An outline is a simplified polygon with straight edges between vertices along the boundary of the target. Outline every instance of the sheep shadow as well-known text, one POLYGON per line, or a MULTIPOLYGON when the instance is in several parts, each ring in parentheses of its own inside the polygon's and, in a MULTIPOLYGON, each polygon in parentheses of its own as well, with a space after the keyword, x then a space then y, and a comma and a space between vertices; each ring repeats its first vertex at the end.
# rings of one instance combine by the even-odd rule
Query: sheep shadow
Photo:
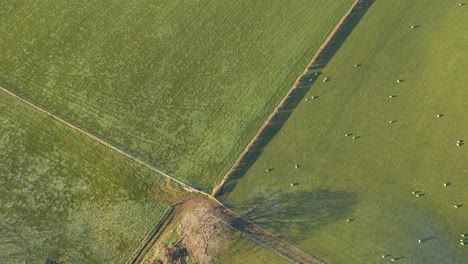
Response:
POLYGON ((434 239, 436 237, 434 236, 429 236, 431 237, 426 237, 422 239, 421 238, 421 243, 429 242, 430 241, 434 239))

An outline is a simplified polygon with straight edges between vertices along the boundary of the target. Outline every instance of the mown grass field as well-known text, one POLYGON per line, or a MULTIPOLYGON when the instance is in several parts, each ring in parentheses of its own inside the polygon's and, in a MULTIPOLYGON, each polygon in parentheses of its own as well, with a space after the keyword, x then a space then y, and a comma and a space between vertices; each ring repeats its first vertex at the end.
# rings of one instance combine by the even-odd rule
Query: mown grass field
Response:
POLYGON ((88 138, 4 92, 0 90, 0 235, 0 263, 44 263, 47 259, 69 263, 123 263, 129 260, 134 252, 145 243, 147 237, 163 218, 170 205, 164 198, 168 196, 183 195, 183 189, 160 175, 148 170, 130 159, 88 138))
POLYGON ((151 1, 147 0, 87 1, 15 1, 7 0, 0 3, 0 71, 0 85, 10 89, 92 133, 111 142, 185 181, 208 191, 220 181, 275 106, 284 95, 339 19, 351 5, 352 0, 328 1, 324 0, 272 1, 251 1, 175 0, 151 1))
POLYGON ((468 5, 459 6, 457 1, 413 1, 395 0, 391 1, 375 1, 338 51, 322 69, 317 69, 322 73, 293 112, 281 115, 289 117, 277 134, 266 134, 263 142, 270 141, 254 157, 244 176, 235 178, 228 186, 234 189, 223 197, 247 217, 329 263, 389 263, 391 258, 398 258, 403 263, 466 263, 468 259, 468 246, 460 246, 461 233, 468 233, 468 182, 466 162, 468 158, 467 146, 456 147, 456 141, 468 139, 468 96, 467 92, 468 44, 468 5), (419 191, 424 196, 416 197, 411 191, 419 191), (345 133, 350 133, 361 138, 345 137, 345 133), (320 96, 316 99, 304 101, 312 95, 320 96), (329 82, 322 82, 322 77, 331 77, 329 82), (443 187, 444 182, 450 182, 451 186, 443 187), (387 258, 381 258, 385 254, 393 254, 387 258), (457 204, 463 204, 460 208, 453 208, 457 204), (274 169, 266 174, 266 168, 274 169), (289 183, 298 183, 293 188, 289 183), (397 84, 396 79, 405 80, 397 84))

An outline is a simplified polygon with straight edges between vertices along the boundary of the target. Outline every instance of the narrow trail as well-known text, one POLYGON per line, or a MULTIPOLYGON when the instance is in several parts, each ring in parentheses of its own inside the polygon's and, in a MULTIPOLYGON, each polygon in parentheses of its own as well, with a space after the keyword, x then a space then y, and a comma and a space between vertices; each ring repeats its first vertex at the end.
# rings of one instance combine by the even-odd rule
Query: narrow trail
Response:
POLYGON ((215 197, 219 194, 225 184, 231 177, 245 158, 248 153, 252 151, 256 144, 259 140, 261 136, 272 122, 274 118, 287 103, 288 99, 291 97, 295 90, 301 86, 301 82, 310 72, 310 70, 330 44, 339 31, 360 3, 366 0, 356 0, 347 12, 342 18, 322 44, 302 73, 296 80, 293 85, 285 96, 280 102, 274 110, 265 121, 256 134, 244 150, 231 168, 226 174, 222 181, 214 188, 211 195, 215 197))

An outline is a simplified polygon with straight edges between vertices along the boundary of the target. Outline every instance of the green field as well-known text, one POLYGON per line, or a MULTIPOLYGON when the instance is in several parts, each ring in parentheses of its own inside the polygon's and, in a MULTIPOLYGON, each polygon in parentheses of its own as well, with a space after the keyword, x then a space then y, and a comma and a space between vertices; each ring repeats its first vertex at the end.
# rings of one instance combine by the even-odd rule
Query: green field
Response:
POLYGON ((468 140, 468 98, 467 87, 468 51, 468 5, 459 6, 457 1, 426 0, 422 1, 393 0, 389 1, 375 1, 347 39, 338 39, 340 48, 331 58, 326 58, 318 81, 314 82, 305 96, 294 110, 280 115, 276 126, 283 126, 277 133, 266 133, 255 154, 243 168, 247 172, 242 177, 238 175, 227 186, 228 192, 223 198, 247 217, 310 253, 330 263, 390 263, 390 257, 383 259, 381 255, 390 254, 404 263, 468 263, 468 246, 460 246, 461 233, 468 233, 468 150, 466 145, 457 148, 457 140, 468 140), (352 133, 360 138, 345 137, 345 133, 352 133), (411 191, 419 191, 424 196, 416 197, 411 191), (304 101, 312 95, 320 96, 316 99, 304 101), (322 82, 322 77, 330 77, 330 82, 322 82), (443 187, 444 182, 450 182, 451 186, 443 187), (266 168, 274 169, 267 174, 266 168), (298 183, 293 188, 289 183, 298 183), (462 204, 460 208, 453 207, 462 204))
POLYGON ((290 262, 276 254, 264 247, 254 242, 249 238, 242 235, 238 232, 232 230, 229 232, 229 236, 231 239, 228 250, 224 251, 217 259, 217 263, 236 264, 242 264, 249 263, 262 264, 266 263, 271 264, 281 264, 290 263, 290 262))
POLYGON ((139 247, 145 243, 147 235, 155 228, 165 215, 170 206, 163 198, 170 195, 182 195, 181 187, 162 176, 146 169, 132 160, 88 138, 0 90, 0 219, 0 263, 44 263, 47 259, 72 263, 122 263, 128 260, 139 247))
POLYGON ((0 39, 0 85, 13 91, 92 133, 111 142, 185 181, 208 191, 219 182, 269 114, 284 95, 330 31, 351 5, 354 0, 336 0, 258 1, 170 0, 63 1, 19 1, 7 0, 0 2, 0 31, 4 33, 0 39))

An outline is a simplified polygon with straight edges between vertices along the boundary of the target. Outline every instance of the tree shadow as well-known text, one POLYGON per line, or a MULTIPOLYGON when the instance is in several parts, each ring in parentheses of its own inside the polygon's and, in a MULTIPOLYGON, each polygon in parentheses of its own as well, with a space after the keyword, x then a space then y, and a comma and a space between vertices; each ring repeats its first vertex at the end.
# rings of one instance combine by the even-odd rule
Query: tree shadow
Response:
MULTIPOLYGON (((358 201, 357 194, 351 192, 341 191, 335 191, 324 189, 310 191, 301 191, 290 193, 265 193, 238 205, 232 206, 238 211, 242 213, 242 216, 275 234, 283 235, 287 234, 287 239, 291 242, 296 243, 310 236, 311 232, 319 229, 327 224, 349 218, 349 217, 358 201)), ((242 229, 242 225, 236 227, 242 229)), ((345 225, 347 221, 343 221, 345 225)))
POLYGON ((256 141, 240 162, 233 172, 228 176, 229 179, 215 195, 220 200, 226 200, 225 196, 231 192, 237 184, 238 180, 242 178, 259 157, 265 147, 281 129, 299 103, 303 100, 305 96, 309 91, 311 87, 318 79, 322 73, 320 70, 325 67, 340 48, 375 0, 361 0, 354 9, 351 14, 344 22, 342 26, 332 38, 320 54, 314 64, 307 68, 307 73, 300 79, 297 87, 286 100, 284 104, 265 129, 261 133, 256 141))

